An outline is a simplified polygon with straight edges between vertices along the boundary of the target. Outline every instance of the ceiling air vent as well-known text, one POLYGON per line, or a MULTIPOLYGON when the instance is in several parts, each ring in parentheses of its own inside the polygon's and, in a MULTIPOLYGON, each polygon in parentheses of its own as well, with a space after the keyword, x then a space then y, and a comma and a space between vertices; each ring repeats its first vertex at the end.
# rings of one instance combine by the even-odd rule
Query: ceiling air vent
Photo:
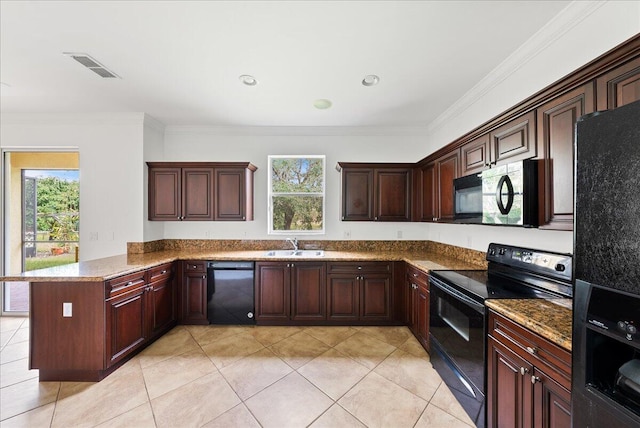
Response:
POLYGON ((72 58, 87 68, 100 76, 104 78, 120 78, 120 77, 105 67, 93 58, 87 54, 83 53, 73 53, 65 52, 63 54, 72 58))

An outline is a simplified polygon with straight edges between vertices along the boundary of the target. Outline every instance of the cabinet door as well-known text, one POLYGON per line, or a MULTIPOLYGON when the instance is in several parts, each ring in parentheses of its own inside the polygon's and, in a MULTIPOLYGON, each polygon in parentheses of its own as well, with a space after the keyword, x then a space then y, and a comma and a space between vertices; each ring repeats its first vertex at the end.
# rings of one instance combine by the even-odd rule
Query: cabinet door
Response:
POLYGON ((241 221, 246 220, 245 185, 245 169, 226 169, 216 168, 215 173, 215 220, 230 220, 241 221))
POLYGON ((147 297, 149 312, 150 335, 155 338, 171 328, 176 323, 175 296, 175 283, 173 278, 167 278, 150 283, 148 289, 149 292, 147 297))
POLYGON ((373 188, 374 182, 372 169, 356 168, 344 168, 342 175, 342 220, 347 221, 369 221, 373 220, 373 188))
POLYGON ((635 58, 634 60, 607 73, 597 79, 597 106, 598 110, 605 110, 612 109, 640 100, 640 58, 635 58))
POLYGON ((376 190, 375 209, 374 221, 410 221, 411 217, 411 206, 410 202, 411 188, 411 171, 408 169, 379 169, 375 171, 375 182, 374 186, 376 190))
POLYGON ((463 145, 460 150, 461 166, 461 176, 464 176, 481 172, 490 166, 489 139, 489 134, 485 134, 463 145))
POLYGON ((562 428, 571 426, 571 393, 549 376, 541 370, 534 368, 533 378, 535 382, 534 395, 534 408, 533 412, 535 421, 534 428, 562 428))
POLYGON ((420 221, 431 222, 435 221, 438 216, 438 211, 439 207, 438 202, 437 178, 436 173, 437 168, 435 162, 426 165, 419 170, 420 179, 419 182, 420 189, 418 193, 419 215, 420 221))
POLYGON ((214 171, 212 167, 195 167, 191 168, 182 168, 182 220, 214 220, 213 205, 214 171))
POLYGON ((487 342, 488 351, 487 372, 487 427, 500 427, 529 428, 533 426, 533 386, 530 379, 533 371, 532 365, 498 342, 492 337, 488 337, 487 342))
POLYGON ((459 155, 457 150, 436 160, 438 185, 437 200, 438 209, 437 221, 446 220, 452 220, 454 217, 454 193, 453 180, 458 177, 459 161, 459 155))
POLYGON ((256 319, 258 322, 263 321, 288 321, 290 316, 290 271, 289 264, 284 262, 258 262, 256 265, 256 294, 255 298, 256 310, 256 319))
POLYGON ((146 311, 146 286, 143 286, 115 297, 106 301, 106 319, 107 335, 106 339, 107 353, 107 359, 106 363, 107 367, 111 366, 127 356, 132 352, 143 344, 147 338, 146 311))
POLYGON ((567 230, 573 230, 574 185, 574 158, 573 149, 575 138, 575 125, 578 118, 583 115, 594 111, 594 97, 593 84, 589 83, 555 99, 537 108, 538 140, 538 156, 542 158, 542 168, 539 173, 541 179, 540 198, 539 204, 541 217, 539 220, 540 228, 567 230))
POLYGON ((391 276, 384 274, 367 274, 360 277, 361 297, 360 295, 361 309, 360 314, 363 321, 369 320, 384 321, 391 319, 391 311, 390 292, 391 276))
POLYGON ((148 199, 148 216, 149 220, 179 221, 181 216, 182 181, 181 168, 149 168, 148 177, 148 184, 149 188, 148 199))
POLYGON ((513 162, 530 158, 536 156, 535 133, 535 113, 533 111, 510 121, 499 127, 490 133, 491 165, 513 162))
POLYGON ((301 262, 296 263, 292 263, 291 272, 292 306, 291 310, 292 320, 326 320, 326 315, 325 303, 326 301, 326 274, 325 263, 301 262))
POLYGON ((427 287, 421 284, 414 290, 415 296, 415 310, 416 314, 415 319, 416 327, 416 333, 420 342, 428 349, 429 341, 428 335, 429 333, 429 309, 430 305, 429 298, 429 291, 427 287))
POLYGON ((355 274, 353 275, 347 274, 343 275, 337 274, 332 274, 328 276, 327 287, 327 315, 329 320, 336 321, 355 321, 359 319, 359 290, 358 281, 355 274))
POLYGON ((186 324, 209 324, 207 316, 207 278, 205 272, 186 272, 183 281, 183 322, 186 324))

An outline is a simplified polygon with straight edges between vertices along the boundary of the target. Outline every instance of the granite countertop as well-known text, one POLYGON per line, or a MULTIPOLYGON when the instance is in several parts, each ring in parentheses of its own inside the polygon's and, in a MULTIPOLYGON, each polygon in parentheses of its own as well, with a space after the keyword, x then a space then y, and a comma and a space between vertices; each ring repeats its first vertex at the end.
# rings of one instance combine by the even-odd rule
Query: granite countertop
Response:
POLYGON ((433 252, 410 253, 402 251, 369 251, 363 252, 341 251, 325 251, 324 257, 296 258, 267 257, 264 250, 255 251, 165 250, 139 254, 126 254, 26 272, 15 275, 0 277, 4 281, 57 282, 105 281, 126 274, 135 272, 178 260, 218 260, 281 261, 301 260, 330 261, 404 261, 426 272, 437 269, 472 269, 483 270, 483 267, 448 256, 433 252))
POLYGON ((572 351, 572 299, 491 299, 486 301, 488 307, 498 313, 547 339, 568 351, 572 351))

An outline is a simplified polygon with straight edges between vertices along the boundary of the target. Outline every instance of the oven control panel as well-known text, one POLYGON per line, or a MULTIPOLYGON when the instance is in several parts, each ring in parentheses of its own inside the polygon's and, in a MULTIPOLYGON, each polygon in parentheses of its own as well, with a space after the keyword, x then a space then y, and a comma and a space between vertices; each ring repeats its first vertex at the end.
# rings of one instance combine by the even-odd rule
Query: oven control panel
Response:
POLYGON ((491 243, 489 246, 486 259, 491 262, 501 263, 500 264, 548 275, 564 281, 571 281, 572 277, 572 256, 569 254, 547 252, 500 244, 491 243))

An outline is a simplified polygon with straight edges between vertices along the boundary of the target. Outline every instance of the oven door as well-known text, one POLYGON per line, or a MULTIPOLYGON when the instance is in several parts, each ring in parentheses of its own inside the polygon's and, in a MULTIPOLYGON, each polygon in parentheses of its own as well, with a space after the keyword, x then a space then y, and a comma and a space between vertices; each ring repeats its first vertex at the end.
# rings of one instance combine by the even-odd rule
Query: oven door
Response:
POLYGON ((437 278, 430 276, 430 337, 432 342, 464 377, 461 381, 470 383, 475 387, 470 390, 471 395, 476 395, 476 389, 484 395, 485 373, 484 363, 485 349, 485 314, 484 305, 476 302, 437 278))

